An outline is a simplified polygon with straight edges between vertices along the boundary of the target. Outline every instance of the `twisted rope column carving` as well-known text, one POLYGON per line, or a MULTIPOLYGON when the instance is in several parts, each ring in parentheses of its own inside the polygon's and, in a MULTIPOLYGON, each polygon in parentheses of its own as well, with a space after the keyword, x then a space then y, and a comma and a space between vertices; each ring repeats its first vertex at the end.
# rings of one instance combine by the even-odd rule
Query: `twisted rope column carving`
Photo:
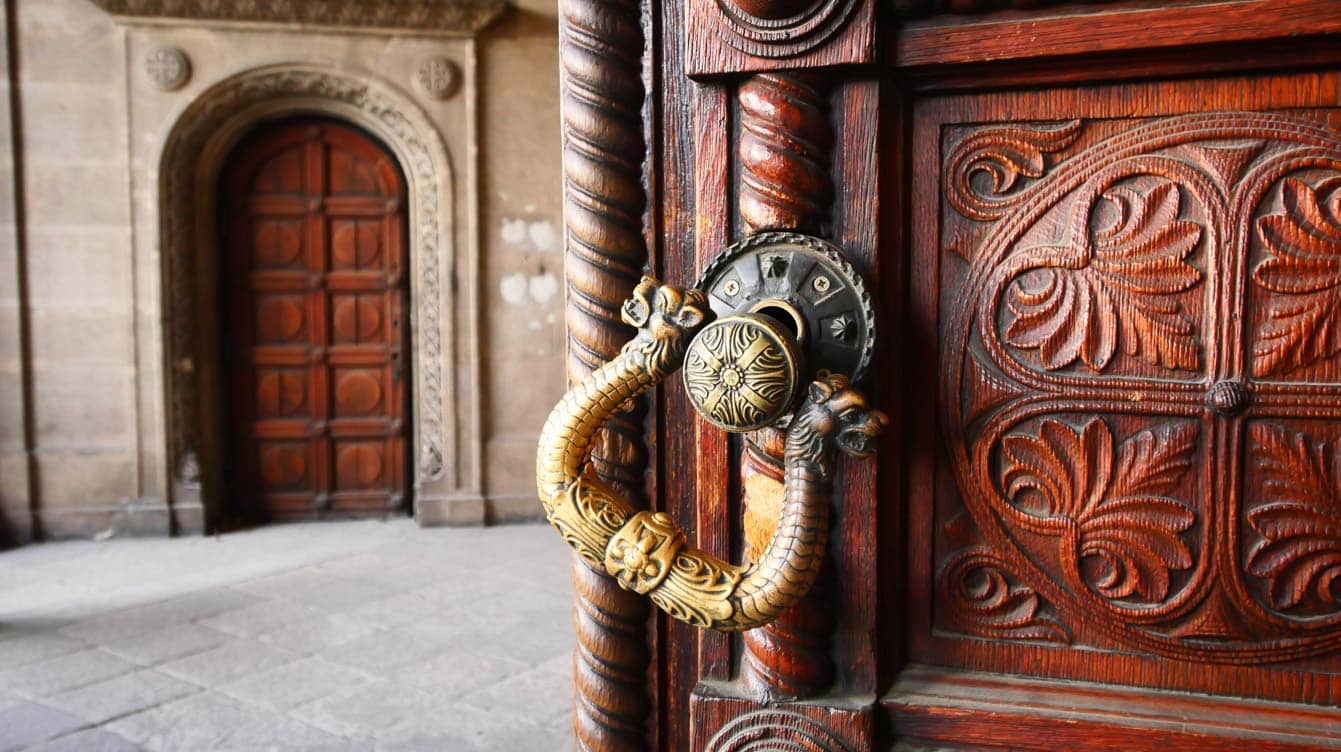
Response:
POLYGON ((752 76, 741 85, 738 94, 741 111, 741 131, 738 148, 741 165, 739 209, 746 233, 751 234, 765 230, 794 230, 821 236, 828 223, 835 190, 829 163, 834 139, 830 123, 827 80, 823 73, 811 71, 765 73, 752 76))
MULTIPOLYGON (((830 123, 827 77, 819 71, 754 74, 739 87, 738 96, 741 112, 739 213, 747 235, 766 230, 793 230, 820 235, 826 232, 835 189, 830 164, 834 138, 830 123)), ((819 694, 833 682, 834 669, 828 648, 833 627, 824 573, 808 595, 769 625, 743 633, 742 681, 756 694, 770 701, 805 698, 819 694)), ((780 430, 765 429, 746 436, 741 473, 747 556, 757 541, 768 542, 781 498, 784 447, 780 430)))
MULTIPOLYGON (((620 320, 620 307, 639 281, 647 256, 641 220, 647 197, 641 178, 645 150, 641 109, 645 94, 640 71, 644 44, 638 0, 560 0, 560 49, 563 131, 567 353, 567 376, 571 385, 615 356, 634 331, 620 320)), ((576 651, 574 728, 577 750, 645 750, 645 726, 650 707, 646 689, 646 674, 650 658, 645 627, 650 609, 645 599, 620 589, 615 582, 574 557, 576 651)), ((641 404, 633 411, 612 420, 601 435, 591 461, 596 473, 628 499, 644 499, 643 474, 648 461, 640 430, 645 409, 641 404)))

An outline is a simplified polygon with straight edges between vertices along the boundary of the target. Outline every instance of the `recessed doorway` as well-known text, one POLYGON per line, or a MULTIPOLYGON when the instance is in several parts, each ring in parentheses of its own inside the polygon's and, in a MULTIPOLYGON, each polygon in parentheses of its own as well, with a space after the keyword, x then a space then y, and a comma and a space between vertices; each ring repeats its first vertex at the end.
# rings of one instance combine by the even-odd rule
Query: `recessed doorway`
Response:
POLYGON ((220 210, 224 388, 228 434, 225 471, 225 524, 283 519, 311 519, 380 516, 407 509, 410 392, 406 181, 390 151, 363 131, 330 119, 307 118, 263 124, 242 140, 229 156, 220 181, 220 210))

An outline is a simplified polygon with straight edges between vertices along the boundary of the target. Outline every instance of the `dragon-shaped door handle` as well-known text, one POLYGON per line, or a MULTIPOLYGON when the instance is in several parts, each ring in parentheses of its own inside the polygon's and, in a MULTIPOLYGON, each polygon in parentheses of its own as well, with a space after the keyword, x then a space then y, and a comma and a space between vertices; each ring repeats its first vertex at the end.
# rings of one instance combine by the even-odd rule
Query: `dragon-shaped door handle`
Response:
POLYGON ((720 631, 746 630, 767 624, 808 592, 823 564, 829 533, 831 468, 835 449, 857 458, 869 457, 889 418, 871 407, 836 366, 859 376, 869 363, 875 324, 863 283, 833 246, 809 236, 769 232, 731 247, 711 265, 697 289, 681 290, 645 276, 621 310, 623 319, 638 331, 617 357, 574 386, 552 411, 542 432, 537 455, 537 485, 548 520, 588 564, 613 576, 624 588, 646 595, 669 615, 692 624, 720 631), (779 522, 768 546, 755 563, 731 564, 688 545, 682 530, 669 515, 636 510, 588 469, 588 461, 602 425, 628 403, 651 389, 682 366, 689 399, 705 418, 728 431, 749 431, 771 424, 786 430, 784 497, 779 522))

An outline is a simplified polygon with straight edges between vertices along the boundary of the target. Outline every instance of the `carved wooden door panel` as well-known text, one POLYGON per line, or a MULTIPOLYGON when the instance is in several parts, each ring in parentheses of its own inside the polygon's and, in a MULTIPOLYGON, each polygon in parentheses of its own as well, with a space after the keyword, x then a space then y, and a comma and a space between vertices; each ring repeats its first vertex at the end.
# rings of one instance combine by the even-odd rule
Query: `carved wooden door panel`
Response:
MULTIPOLYGON (((691 285, 729 244, 783 230, 833 242, 873 289, 881 336, 864 390, 894 419, 873 463, 837 463, 825 567, 806 597, 765 626, 732 636, 649 617, 645 602, 578 562, 575 732, 579 750, 766 750, 1341 750, 1341 154, 1341 11, 1329 0, 1051 2, 1044 0, 660 0, 651 3, 562 0, 570 374, 576 382, 631 336, 616 314, 644 266, 669 283, 691 285)), ((636 408, 598 442, 593 470, 635 500, 649 475, 647 507, 694 525, 687 537, 718 557, 747 556, 777 530, 780 434, 760 432, 728 440, 695 415, 681 385, 666 381, 644 420, 636 408)))
MULTIPOLYGON (((937 322, 936 370, 924 375, 939 404, 915 411, 916 423, 942 435, 938 451, 917 451, 909 492, 910 529, 931 533, 908 538, 913 592, 909 651, 924 665, 903 677, 909 695, 890 704, 910 736, 943 737, 942 724, 919 703, 930 689, 977 702, 992 685, 1005 697, 1024 690, 990 674, 1089 680, 1112 707, 1150 710, 1158 700, 1103 687, 1102 683, 1331 706, 1341 694, 1341 502, 1336 441, 1340 420, 1335 266, 1341 259, 1341 112, 1335 109, 1336 73, 1090 88, 1048 101, 1034 92, 929 99, 915 106, 912 262, 917 320, 937 322)), ((1333 713, 1299 709, 1290 718, 1290 731, 1326 737, 1341 730, 1333 713)), ((1226 701, 1187 701, 1179 711, 1197 719, 1187 737, 1214 727, 1226 701)), ((1039 684, 1039 710, 1059 713, 1075 700, 1039 684)), ((1272 726, 1266 706, 1237 705, 1272 726)), ((983 728, 981 740, 1009 745, 1009 738, 983 728)))
POLYGON ((405 184, 393 156, 361 132, 331 121, 301 120, 267 127, 234 150, 223 183, 221 226, 225 227, 226 345, 230 379, 229 410, 231 416, 230 493, 239 496, 247 514, 267 519, 382 514, 404 507, 407 458, 407 353, 405 184))

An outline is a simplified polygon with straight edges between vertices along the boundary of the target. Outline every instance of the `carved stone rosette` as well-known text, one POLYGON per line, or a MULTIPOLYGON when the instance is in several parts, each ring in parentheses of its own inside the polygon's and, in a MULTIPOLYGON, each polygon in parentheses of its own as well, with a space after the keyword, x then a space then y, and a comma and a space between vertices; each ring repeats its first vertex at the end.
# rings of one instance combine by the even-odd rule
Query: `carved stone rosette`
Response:
MULTIPOLYGON (((641 217, 647 201, 641 173, 645 154, 641 109, 645 94, 642 77, 643 40, 640 3, 635 0, 561 0, 559 7, 564 161, 566 316, 568 339, 567 373, 572 385, 615 356, 634 331, 620 320, 620 306, 637 284, 647 260, 641 217)), ((576 589, 575 739, 580 750, 644 750, 645 722, 651 708, 645 688, 650 657, 646 631, 649 608, 645 598, 620 588, 613 580, 574 557, 574 577, 576 589)), ((611 420, 598 437, 592 463, 599 477, 630 499, 641 500, 647 453, 642 441, 643 408, 640 402, 634 409, 611 420)))
POLYGON ((1103 138, 1089 137, 1084 121, 980 125, 955 129, 943 161, 947 219, 959 229, 947 266, 961 291, 943 325, 942 418, 965 505, 980 544, 943 558, 937 587, 945 616, 958 631, 997 638, 1088 644, 1190 660, 1246 664, 1295 660, 1341 647, 1341 437, 1332 425, 1341 414, 1341 142, 1330 127, 1294 116, 1246 112, 1190 115, 1150 121, 1103 138))

